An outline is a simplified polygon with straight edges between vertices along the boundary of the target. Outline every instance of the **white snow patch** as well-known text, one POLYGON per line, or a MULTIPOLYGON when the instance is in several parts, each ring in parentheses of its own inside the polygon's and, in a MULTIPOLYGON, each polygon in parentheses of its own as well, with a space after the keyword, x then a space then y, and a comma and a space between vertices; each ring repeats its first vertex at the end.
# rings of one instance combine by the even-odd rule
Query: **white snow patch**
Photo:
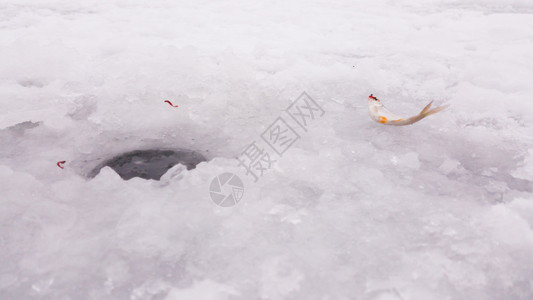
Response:
POLYGON ((6 299, 429 299, 529 299, 533 297, 533 177, 532 171, 533 79, 533 2, 528 0, 334 1, 282 1, 254 2, 238 0, 212 2, 108 0, 90 2, 7 0, 0 5, 0 299, 6 299), (305 90, 327 113, 304 131, 297 128, 300 138, 256 184, 234 159, 276 119, 305 90), (179 149, 194 150, 210 159, 191 171, 175 165, 158 181, 135 178, 125 182, 109 167, 91 180, 85 177, 101 161, 132 150, 179 149), (450 108, 409 127, 390 127, 375 123, 367 116, 366 97, 373 92, 392 110, 403 115, 415 114, 432 99, 436 105, 450 104, 450 108), (224 172, 238 173, 245 185, 243 200, 233 208, 218 207, 210 200, 208 188, 212 178, 224 172), (162 101, 168 100, 180 107, 175 108, 162 101), (55 163, 65 160, 64 170, 55 163))

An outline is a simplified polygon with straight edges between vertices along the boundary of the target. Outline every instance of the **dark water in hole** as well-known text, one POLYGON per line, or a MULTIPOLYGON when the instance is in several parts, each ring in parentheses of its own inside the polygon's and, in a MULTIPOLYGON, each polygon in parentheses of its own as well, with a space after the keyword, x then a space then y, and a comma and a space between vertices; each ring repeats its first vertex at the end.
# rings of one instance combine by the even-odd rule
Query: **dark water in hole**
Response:
POLYGON ((138 150, 118 155, 106 161, 95 168, 89 175, 90 178, 95 177, 103 167, 108 166, 118 173, 122 179, 127 180, 136 177, 159 180, 162 175, 166 173, 168 169, 179 163, 186 166, 187 170, 194 169, 197 164, 207 160, 200 154, 193 151, 186 151, 182 150, 178 151, 170 150, 138 150))

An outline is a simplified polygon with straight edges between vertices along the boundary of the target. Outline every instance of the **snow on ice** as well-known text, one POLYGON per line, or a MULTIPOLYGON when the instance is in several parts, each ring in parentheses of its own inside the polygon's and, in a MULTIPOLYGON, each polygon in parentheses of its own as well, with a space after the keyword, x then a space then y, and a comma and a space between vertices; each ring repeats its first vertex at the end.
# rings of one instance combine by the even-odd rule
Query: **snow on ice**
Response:
POLYGON ((330 1, 129 1, 2 0, 0 12, 0 299, 531 299, 533 295, 533 14, 533 4, 530 0, 330 1), (305 90, 326 113, 314 122, 256 183, 234 159, 252 142, 305 90), (179 163, 158 180, 124 179, 107 166, 92 180, 88 174, 104 161, 135 150, 189 149, 208 159, 189 170, 179 163), (410 127, 392 128, 373 122, 367 115, 366 100, 371 93, 383 100, 392 111, 411 116, 431 100, 451 107, 410 127), (208 196, 211 179, 224 172, 236 174, 244 181, 244 198, 235 207, 217 207, 208 196), (168 100, 180 107, 175 108, 162 101, 168 100), (55 164, 66 160, 63 170, 55 164))

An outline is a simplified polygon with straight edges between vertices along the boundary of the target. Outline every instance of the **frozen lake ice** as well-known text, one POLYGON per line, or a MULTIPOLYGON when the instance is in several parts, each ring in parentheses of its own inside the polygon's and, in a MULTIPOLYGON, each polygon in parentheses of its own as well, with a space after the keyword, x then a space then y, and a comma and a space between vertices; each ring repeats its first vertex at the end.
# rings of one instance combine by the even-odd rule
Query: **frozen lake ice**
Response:
MULTIPOLYGON (((280 1, 254 2, 235 0, 211 2, 113 0, 76 2, 61 0, 3 0, 0 13, 0 299, 486 299, 531 299, 533 295, 533 146, 533 2, 526 0, 333 1, 280 1), (234 159, 262 134, 302 92, 307 92, 325 112, 304 130, 294 126, 299 138, 256 182, 234 159), (88 175, 103 162, 118 155, 144 149, 190 150, 205 158, 192 169, 174 162, 160 180, 122 179, 111 167, 103 167, 92 180, 88 175), (438 105, 449 104, 451 108, 408 127, 387 127, 370 120, 365 99, 372 93, 398 114, 413 115, 432 99, 438 105), (219 207, 210 198, 210 182, 222 173, 237 174, 243 182, 242 199, 233 207, 219 207), (55 164, 66 160, 63 170, 55 164), (163 102, 169 98, 178 108, 163 102)), ((221 181, 223 189, 236 188, 221 181)))

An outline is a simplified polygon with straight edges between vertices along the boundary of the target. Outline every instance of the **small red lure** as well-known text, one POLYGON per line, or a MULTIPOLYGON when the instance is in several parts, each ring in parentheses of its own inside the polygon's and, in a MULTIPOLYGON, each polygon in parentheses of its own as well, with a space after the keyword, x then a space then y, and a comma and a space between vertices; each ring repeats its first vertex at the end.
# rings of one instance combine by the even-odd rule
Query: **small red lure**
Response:
POLYGON ((64 166, 61 165, 66 163, 66 161, 59 161, 58 163, 57 161, 57 166, 62 169, 64 169, 64 166))
POLYGON ((172 107, 176 107, 176 108, 180 106, 176 105, 174 105, 168 100, 163 101, 165 102, 172 106, 172 107))

